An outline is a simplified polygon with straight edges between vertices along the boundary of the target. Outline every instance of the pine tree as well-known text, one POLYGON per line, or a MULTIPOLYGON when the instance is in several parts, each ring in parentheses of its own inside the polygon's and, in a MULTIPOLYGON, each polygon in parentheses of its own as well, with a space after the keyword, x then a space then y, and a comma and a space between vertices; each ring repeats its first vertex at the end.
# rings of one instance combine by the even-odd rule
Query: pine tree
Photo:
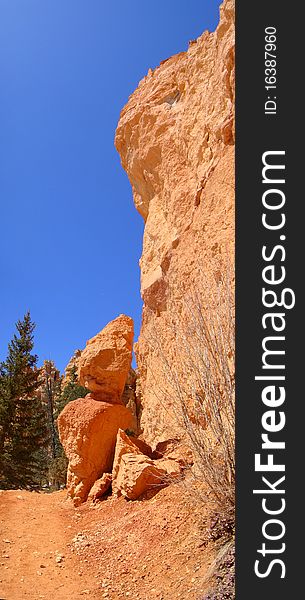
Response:
POLYGON ((1 364, 0 379, 0 452, 2 449, 0 468, 0 481, 3 487, 15 488, 39 486, 45 470, 43 449, 48 443, 47 415, 37 392, 39 371, 37 367, 37 356, 32 353, 34 342, 33 333, 36 325, 31 321, 30 312, 27 312, 22 321, 18 321, 16 325, 17 332, 8 346, 8 352, 7 359, 1 364))

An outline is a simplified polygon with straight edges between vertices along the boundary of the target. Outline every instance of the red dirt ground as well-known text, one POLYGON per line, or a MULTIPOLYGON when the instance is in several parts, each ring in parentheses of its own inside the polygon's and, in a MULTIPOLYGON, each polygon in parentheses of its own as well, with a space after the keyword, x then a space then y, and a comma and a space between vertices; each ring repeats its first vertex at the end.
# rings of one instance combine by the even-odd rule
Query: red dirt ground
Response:
POLYGON ((17 490, 0 492, 0 600, 37 600, 43 598, 63 600, 85 598, 115 600, 130 598, 138 600, 201 600, 207 585, 207 575, 215 556, 215 545, 203 545, 202 534, 206 526, 205 515, 185 494, 185 487, 178 483, 138 501, 127 501, 123 498, 109 497, 95 505, 87 503, 76 509, 67 501, 65 490, 49 494, 17 490))

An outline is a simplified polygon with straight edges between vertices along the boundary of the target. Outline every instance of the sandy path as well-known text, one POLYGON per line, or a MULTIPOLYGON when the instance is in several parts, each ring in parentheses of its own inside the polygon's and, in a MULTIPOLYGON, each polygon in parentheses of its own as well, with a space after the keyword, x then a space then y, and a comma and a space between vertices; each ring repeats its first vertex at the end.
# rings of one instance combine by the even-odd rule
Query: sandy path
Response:
POLYGON ((16 490, 10 491, 0 491, 0 600, 19 600, 26 599, 37 600, 42 598, 58 600, 101 597, 97 590, 97 580, 93 575, 85 571, 86 564, 80 562, 79 558, 72 553, 69 545, 76 531, 75 510, 65 502, 65 492, 58 492, 51 494, 45 494, 16 490))

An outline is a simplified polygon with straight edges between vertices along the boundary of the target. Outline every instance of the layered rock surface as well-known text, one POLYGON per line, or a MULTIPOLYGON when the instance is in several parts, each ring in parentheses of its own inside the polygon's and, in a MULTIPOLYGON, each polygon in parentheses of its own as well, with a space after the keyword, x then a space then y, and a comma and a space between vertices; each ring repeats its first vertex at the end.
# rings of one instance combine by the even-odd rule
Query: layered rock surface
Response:
POLYGON ((141 267, 141 291, 144 303, 141 333, 136 348, 142 406, 141 425, 144 437, 151 444, 179 435, 170 400, 171 392, 168 388, 164 368, 175 369, 174 345, 176 337, 175 326, 185 321, 185 298, 190 290, 196 290, 199 300, 209 309, 205 291, 217 288, 217 283, 227 264, 233 260, 234 244, 234 0, 226 0, 220 8, 220 22, 214 34, 206 32, 190 44, 188 50, 165 61, 142 80, 121 113, 115 140, 116 146, 131 183, 136 207, 145 220, 145 226, 141 267))

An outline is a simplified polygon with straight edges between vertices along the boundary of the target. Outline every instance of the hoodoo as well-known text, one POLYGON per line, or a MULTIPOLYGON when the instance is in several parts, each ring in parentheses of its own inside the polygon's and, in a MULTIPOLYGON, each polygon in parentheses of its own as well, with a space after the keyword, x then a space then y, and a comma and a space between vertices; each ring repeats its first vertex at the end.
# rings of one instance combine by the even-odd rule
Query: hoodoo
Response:
POLYGON ((98 334, 87 342, 87 346, 81 354, 78 360, 78 369, 80 382, 88 388, 88 395, 84 398, 80 398, 69 403, 58 417, 58 424, 60 439, 69 462, 67 477, 67 490, 75 505, 85 501, 93 484, 105 473, 111 472, 118 429, 135 429, 134 418, 130 410, 124 406, 121 398, 131 365, 132 355, 133 329, 133 323, 131 318, 121 314, 117 319, 113 320, 98 334))

